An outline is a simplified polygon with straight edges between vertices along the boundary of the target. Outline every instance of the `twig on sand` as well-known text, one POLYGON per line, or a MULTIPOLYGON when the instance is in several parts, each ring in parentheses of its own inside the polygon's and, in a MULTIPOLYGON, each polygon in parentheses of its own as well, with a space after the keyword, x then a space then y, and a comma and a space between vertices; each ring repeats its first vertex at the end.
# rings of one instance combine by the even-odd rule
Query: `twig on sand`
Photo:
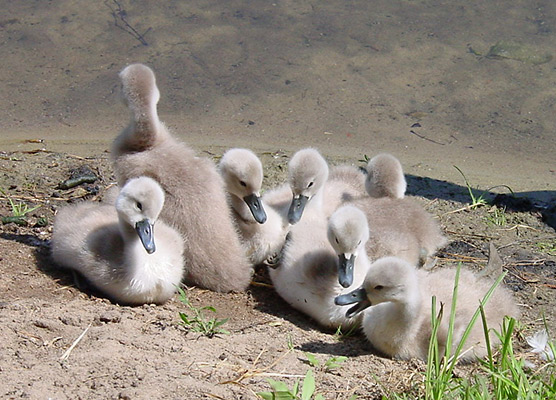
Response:
POLYGON ((225 398, 212 393, 205 393, 205 395, 206 395, 213 398, 224 400, 226 400, 225 398))
POLYGON ((445 232, 455 236, 466 237, 468 237, 478 239, 497 239, 497 237, 485 235, 475 234, 471 233, 467 234, 468 233, 463 233, 447 230, 445 232))
POLYGON ((284 358, 292 351, 289 349, 280 357, 275 360, 269 365, 261 369, 255 368, 257 363, 262 355, 266 351, 264 348, 258 355, 254 361, 252 369, 245 369, 240 367, 240 374, 234 379, 226 381, 220 382, 220 384, 236 384, 242 386, 241 381, 245 379, 257 376, 276 377, 282 377, 303 378, 303 375, 277 373, 265 372, 273 367, 284 358))
POLYGON ((520 228, 533 230, 538 232, 539 230, 530 226, 522 224, 517 224, 509 228, 500 228, 500 230, 506 231, 517 230, 520 228))
POLYGON ((143 46, 148 46, 148 44, 144 37, 152 28, 150 27, 141 35, 132 25, 128 23, 126 19, 127 15, 126 11, 117 0, 112 0, 116 7, 115 9, 110 5, 108 0, 105 0, 104 4, 109 7, 112 13, 113 19, 114 17, 115 26, 121 29, 129 34, 138 40, 143 46), (119 24, 123 22, 123 26, 119 24))
POLYGON ((68 359, 72 351, 79 342, 80 342, 91 326, 91 322, 87 327, 73 343, 60 358, 60 361, 64 362, 68 359))
POLYGON ((440 145, 445 145, 445 143, 442 143, 426 137, 422 135, 417 133, 413 130, 410 130, 410 133, 420 138, 431 142, 440 145))
POLYGON ((269 288, 273 288, 273 285, 267 283, 255 281, 251 281, 251 283, 250 284, 254 286, 269 288))
MULTIPOLYGON (((8 153, 2 152, 4 154, 14 154, 18 153, 22 154, 35 155, 40 153, 51 154, 57 154, 58 152, 45 149, 41 147, 41 149, 28 150, 24 150, 12 151, 8 153)), ((91 160, 97 157, 84 157, 68 153, 65 153, 64 156, 81 160, 91 160)), ((2 156, 0 159, 10 161, 14 161, 18 162, 25 161, 25 159, 16 159, 6 156, 2 156)))

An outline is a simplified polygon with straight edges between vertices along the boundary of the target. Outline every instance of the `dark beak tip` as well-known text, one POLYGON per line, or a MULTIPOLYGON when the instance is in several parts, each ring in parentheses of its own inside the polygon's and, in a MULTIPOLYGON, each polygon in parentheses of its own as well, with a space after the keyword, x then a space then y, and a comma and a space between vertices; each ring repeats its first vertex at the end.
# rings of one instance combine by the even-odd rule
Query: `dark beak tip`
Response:
POLYGON ((339 282, 343 288, 349 288, 347 287, 351 286, 351 282, 344 280, 342 280, 339 282))
POLYGON ((300 220, 301 216, 301 213, 294 211, 290 211, 288 214, 288 222, 292 225, 296 224, 300 220))
POLYGON ((308 198, 302 195, 301 194, 298 198, 294 198, 291 203, 288 212, 288 220, 291 225, 297 224, 301 218, 303 214, 308 198))

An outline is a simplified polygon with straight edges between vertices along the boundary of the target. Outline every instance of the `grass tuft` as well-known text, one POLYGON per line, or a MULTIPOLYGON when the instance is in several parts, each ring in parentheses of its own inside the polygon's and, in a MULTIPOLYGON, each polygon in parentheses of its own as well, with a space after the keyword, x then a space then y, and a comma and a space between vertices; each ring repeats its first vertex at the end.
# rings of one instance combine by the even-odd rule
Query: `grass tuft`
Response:
POLYGON ((329 372, 339 367, 344 362, 349 358, 342 356, 332 356, 328 358, 322 364, 313 353, 304 352, 304 354, 307 358, 306 362, 311 366, 315 368, 322 368, 325 372, 329 372))
POLYGON ((230 332, 220 327, 227 322, 228 318, 223 319, 209 318, 205 315, 204 311, 209 311, 216 314, 215 308, 211 306, 195 307, 192 305, 183 289, 178 288, 179 300, 191 311, 192 315, 182 312, 178 312, 181 319, 180 324, 184 326, 188 329, 194 332, 200 333, 210 338, 211 338, 219 334, 228 334, 230 332))
POLYGON ((11 215, 2 217, 2 223, 5 224, 10 223, 14 223, 18 225, 23 226, 27 225, 26 216, 30 213, 38 209, 41 206, 39 205, 30 208, 27 204, 20 202, 16 203, 6 194, 4 190, 0 189, 0 193, 5 196, 8 200, 10 204, 11 210, 11 215))
POLYGON ((312 369, 308 369, 306 374, 301 384, 301 390, 300 387, 300 380, 295 381, 293 388, 291 389, 283 382, 270 379, 266 379, 272 389, 272 392, 258 392, 257 395, 266 400, 325 400, 322 394, 315 393, 316 387, 312 369))
MULTIPOLYGON (((427 366, 425 373, 424 393, 391 393, 384 399, 428 399, 441 400, 456 399, 460 400, 515 399, 526 399, 533 400, 556 399, 556 364, 554 360, 550 360, 536 370, 532 370, 529 363, 514 353, 513 339, 517 324, 515 319, 507 317, 503 321, 500 332, 488 328, 484 306, 496 288, 502 281, 506 274, 502 274, 493 284, 481 301, 479 306, 469 323, 460 341, 451 355, 449 342, 443 355, 436 337, 444 312, 444 305, 440 303, 440 308, 437 313, 436 299, 433 299, 431 316, 432 334, 429 346, 427 366), (462 355, 466 340, 478 316, 481 316, 487 349, 487 357, 478 360, 480 371, 469 377, 463 377, 453 374, 458 358, 462 355), (500 341, 500 349, 496 352, 492 352, 490 331, 494 333, 500 341)), ((453 315, 456 303, 459 273, 458 267, 451 310, 453 315)), ((556 354, 555 343, 546 343, 548 351, 556 354)), ((453 334, 453 316, 450 316, 450 341, 453 334)))

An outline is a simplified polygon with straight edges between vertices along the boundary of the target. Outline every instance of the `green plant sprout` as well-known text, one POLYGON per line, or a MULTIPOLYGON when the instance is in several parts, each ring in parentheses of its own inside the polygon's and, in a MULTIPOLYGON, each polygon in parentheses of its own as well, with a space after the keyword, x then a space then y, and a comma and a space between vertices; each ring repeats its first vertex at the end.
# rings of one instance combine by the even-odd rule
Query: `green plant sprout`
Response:
POLYGON ((555 240, 550 241, 536 242, 535 247, 540 251, 547 254, 552 256, 556 256, 556 240, 555 240))
POLYGON ((483 191, 483 192, 480 196, 476 197, 471 187, 467 178, 464 174, 460 168, 454 165, 454 167, 462 176, 465 182, 468 192, 469 195, 471 199, 471 203, 468 208, 472 209, 487 204, 486 199, 485 201, 484 195, 487 191, 483 191))
POLYGON ((321 362, 317 359, 315 355, 304 351, 304 355, 307 357, 307 361, 313 368, 322 367, 325 372, 329 372, 339 367, 341 363, 345 362, 348 358, 344 356, 331 356, 321 365, 321 362))
POLYGON ((358 162, 364 163, 366 166, 370 160, 369 156, 365 154, 364 154, 362 159, 359 159, 358 162))
POLYGON ((30 208, 24 203, 20 203, 16 204, 8 197, 12 211, 13 216, 19 218, 24 218, 27 214, 32 212, 39 208, 41 206, 40 205, 30 208))
POLYGON ((189 300, 184 290, 178 287, 179 296, 179 300, 188 307, 193 314, 193 317, 183 312, 178 312, 181 319, 180 324, 184 326, 188 329, 194 332, 200 333, 210 338, 211 338, 219 334, 228 334, 230 332, 220 327, 227 322, 228 318, 223 319, 211 318, 207 318, 204 313, 204 311, 216 312, 215 308, 211 306, 205 306, 198 308, 193 306, 189 300))
POLYGON ((343 332, 341 326, 339 326, 334 334, 337 340, 342 340, 348 337, 350 337, 354 335, 359 331, 359 327, 356 325, 352 325, 354 326, 349 327, 347 331, 343 332))
POLYGON ((14 223, 22 226, 27 225, 26 216, 30 213, 40 208, 40 205, 35 206, 30 208, 27 204, 20 202, 16 204, 11 197, 6 194, 4 190, 0 189, 0 193, 5 196, 8 200, 10 204, 11 210, 11 216, 2 217, 2 223, 5 224, 13 222, 14 223))
POLYGON ((461 211, 467 209, 473 209, 482 206, 489 204, 485 198, 485 195, 492 190, 498 188, 502 187, 508 189, 511 194, 514 194, 513 190, 507 185, 497 185, 490 188, 482 191, 482 193, 478 196, 476 196, 467 178, 464 174, 460 168, 454 165, 454 167, 462 176, 465 182, 467 189, 469 195, 471 200, 471 204, 466 207, 454 211, 454 212, 461 211))
POLYGON ((506 215, 505 208, 499 208, 494 206, 491 210, 489 210, 487 215, 485 218, 487 222, 488 223, 492 225, 504 227, 507 223, 507 219, 506 215))
POLYGON ((312 370, 308 369, 302 383, 302 388, 300 392, 300 380, 296 381, 292 389, 289 388, 284 382, 268 379, 267 381, 273 390, 270 392, 258 392, 257 395, 266 400, 320 400, 324 400, 323 395, 315 393, 316 386, 315 385, 315 381, 312 370))
POLYGON ((291 335, 288 335, 287 342, 287 347, 289 351, 290 351, 294 350, 295 346, 293 339, 291 335))

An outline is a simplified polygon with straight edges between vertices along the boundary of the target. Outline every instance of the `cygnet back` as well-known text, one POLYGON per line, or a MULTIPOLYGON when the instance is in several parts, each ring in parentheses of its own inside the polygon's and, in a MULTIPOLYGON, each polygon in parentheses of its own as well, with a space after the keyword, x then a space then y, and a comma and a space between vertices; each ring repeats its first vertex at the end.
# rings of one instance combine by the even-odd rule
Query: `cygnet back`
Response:
POLYGON ((373 157, 368 163, 366 168, 367 172, 367 177, 365 182, 367 194, 374 198, 387 197, 400 199, 404 197, 407 185, 401 164, 397 158, 390 154, 382 153, 373 157))
POLYGON ((132 118, 127 128, 115 139, 112 150, 115 174, 120 185, 137 176, 149 176, 159 182, 166 194, 166 202, 160 218, 175 227, 183 237, 186 266, 185 282, 210 289, 223 292, 244 290, 249 285, 252 273, 251 265, 240 242, 227 202, 223 180, 212 161, 198 156, 185 144, 174 139, 159 120, 156 111, 158 94, 153 71, 141 64, 134 64, 125 68, 121 73, 123 92, 132 113, 132 118))

